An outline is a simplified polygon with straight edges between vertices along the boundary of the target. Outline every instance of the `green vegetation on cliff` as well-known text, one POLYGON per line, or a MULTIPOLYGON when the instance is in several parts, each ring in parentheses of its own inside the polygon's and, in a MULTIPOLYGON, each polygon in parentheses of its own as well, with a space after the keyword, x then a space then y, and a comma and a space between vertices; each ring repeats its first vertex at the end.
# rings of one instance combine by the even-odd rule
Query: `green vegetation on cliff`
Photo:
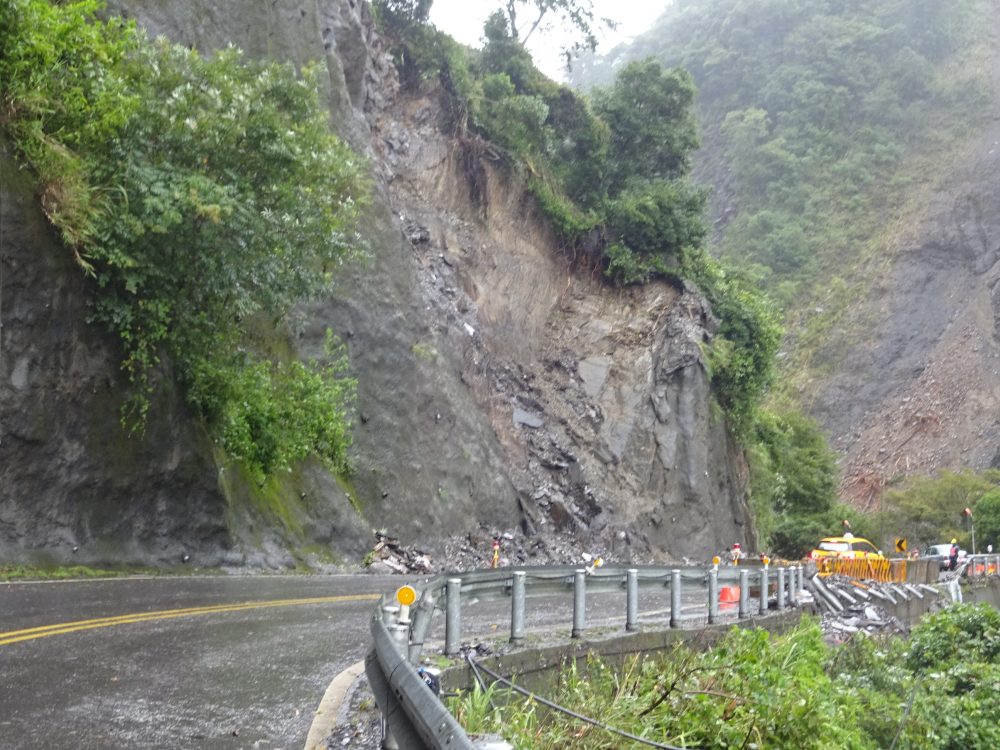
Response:
MULTIPOLYGON (((845 645, 827 649, 817 622, 807 620, 789 633, 773 636, 763 630, 733 628, 717 646, 703 652, 681 645, 662 658, 630 659, 618 670, 593 660, 581 669, 573 662, 562 671, 557 685, 545 697, 580 714, 596 718, 608 726, 679 747, 702 748, 775 748, 936 750, 997 747, 1000 742, 1000 703, 993 697, 1000 677, 1000 614, 986 604, 954 606, 921 620, 909 639, 858 635, 845 645)), ((602 729, 546 708, 534 700, 493 688, 455 701, 453 708, 468 730, 500 733, 517 747, 580 749, 642 747, 602 729)))
POLYGON ((600 267, 614 284, 642 283, 654 277, 693 280, 709 299, 721 323, 708 355, 715 391, 735 429, 748 435, 756 406, 770 381, 781 331, 773 307, 742 274, 717 262, 704 251, 706 193, 691 184, 687 175, 698 140, 692 107, 695 93, 690 75, 680 68, 667 69, 650 59, 627 66, 611 85, 585 98, 541 75, 512 27, 511 16, 499 10, 486 21, 482 50, 465 49, 426 23, 429 3, 415 0, 379 0, 374 6, 383 28, 392 40, 392 47, 404 84, 416 89, 424 80, 437 79, 449 96, 454 133, 474 157, 486 151, 500 153, 511 170, 520 176, 570 256, 581 263, 600 267))
POLYGON ((98 1, 55 3, 44 0, 10 0, 0 7, 0 123, 37 176, 42 207, 81 266, 93 279, 92 319, 119 337, 124 353, 122 366, 134 387, 123 418, 129 426, 142 428, 156 381, 176 375, 192 405, 230 457, 242 461, 257 481, 315 452, 335 470, 345 471, 354 384, 346 375, 344 353, 331 343, 325 362, 290 362, 275 353, 274 332, 293 303, 321 292, 340 263, 362 245, 354 229, 367 192, 363 163, 330 130, 317 92, 318 70, 247 61, 233 48, 208 56, 162 40, 150 41, 129 22, 98 19, 98 1))

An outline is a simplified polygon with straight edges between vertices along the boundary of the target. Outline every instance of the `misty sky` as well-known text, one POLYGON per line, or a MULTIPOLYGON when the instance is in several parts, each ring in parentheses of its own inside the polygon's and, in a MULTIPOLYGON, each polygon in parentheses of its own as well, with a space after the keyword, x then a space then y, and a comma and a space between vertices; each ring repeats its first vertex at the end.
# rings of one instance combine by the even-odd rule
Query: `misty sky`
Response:
MULTIPOLYGON (((612 18, 620 24, 616 31, 599 33, 599 53, 606 52, 619 43, 646 30, 672 0, 593 0, 595 16, 612 18)), ((504 6, 503 0, 433 0, 430 18, 435 26, 467 45, 479 47, 484 21, 490 13, 504 6)), ((536 30, 528 46, 538 68, 554 79, 561 80, 563 60, 560 54, 560 48, 570 40, 561 30, 553 30, 543 34, 536 30)))

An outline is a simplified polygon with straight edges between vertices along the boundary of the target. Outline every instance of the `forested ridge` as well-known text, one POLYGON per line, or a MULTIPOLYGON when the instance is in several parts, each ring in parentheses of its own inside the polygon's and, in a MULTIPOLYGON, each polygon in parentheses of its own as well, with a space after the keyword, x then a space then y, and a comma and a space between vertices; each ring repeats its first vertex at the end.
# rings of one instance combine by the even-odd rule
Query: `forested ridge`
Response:
POLYGON ((976 19, 991 11, 979 0, 874 2, 699 0, 675 3, 648 33, 599 60, 583 60, 572 69, 573 82, 587 86, 606 81, 627 60, 651 58, 689 70, 698 88, 697 107, 706 144, 702 178, 712 180, 715 190, 716 252, 746 267, 789 313, 789 357, 783 371, 804 388, 825 360, 837 356, 830 346, 846 346, 857 340, 845 307, 875 281, 907 212, 909 197, 935 180, 937 169, 980 123, 988 91, 982 61, 984 38, 976 19))

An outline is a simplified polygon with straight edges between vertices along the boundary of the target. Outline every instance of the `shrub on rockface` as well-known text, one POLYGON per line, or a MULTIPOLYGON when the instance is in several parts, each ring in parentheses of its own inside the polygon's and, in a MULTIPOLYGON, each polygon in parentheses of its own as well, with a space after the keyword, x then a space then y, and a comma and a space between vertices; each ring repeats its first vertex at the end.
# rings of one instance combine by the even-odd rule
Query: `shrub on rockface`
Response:
POLYGON ((349 438, 346 424, 354 386, 339 365, 287 365, 268 355, 268 346, 247 328, 277 326, 293 303, 324 290, 336 266, 361 246, 354 227, 368 190, 362 162, 329 131, 317 91, 319 70, 246 61, 235 48, 209 56, 163 41, 151 42, 129 22, 97 19, 100 4, 91 0, 57 5, 41 0, 11 0, 0 13, 0 84, 5 126, 23 157, 39 174, 43 208, 95 282, 92 318, 118 336, 124 351, 123 367, 134 386, 126 422, 141 428, 165 354, 174 366, 191 403, 207 421, 221 445, 260 477, 314 452, 342 470, 349 438), (323 427, 301 421, 291 406, 322 400, 323 427), (257 416, 232 429, 233 410, 257 416))

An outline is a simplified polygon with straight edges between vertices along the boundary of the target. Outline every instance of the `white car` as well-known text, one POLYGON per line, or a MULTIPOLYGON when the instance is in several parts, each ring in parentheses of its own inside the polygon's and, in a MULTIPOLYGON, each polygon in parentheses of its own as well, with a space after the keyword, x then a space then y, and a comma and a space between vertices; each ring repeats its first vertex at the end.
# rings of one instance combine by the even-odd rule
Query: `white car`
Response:
MULTIPOLYGON (((939 562, 940 569, 945 569, 949 568, 951 544, 944 543, 940 544, 930 545, 923 553, 921 557, 924 559, 933 559, 939 562)), ((967 550, 959 549, 958 565, 962 565, 967 555, 967 550)))

